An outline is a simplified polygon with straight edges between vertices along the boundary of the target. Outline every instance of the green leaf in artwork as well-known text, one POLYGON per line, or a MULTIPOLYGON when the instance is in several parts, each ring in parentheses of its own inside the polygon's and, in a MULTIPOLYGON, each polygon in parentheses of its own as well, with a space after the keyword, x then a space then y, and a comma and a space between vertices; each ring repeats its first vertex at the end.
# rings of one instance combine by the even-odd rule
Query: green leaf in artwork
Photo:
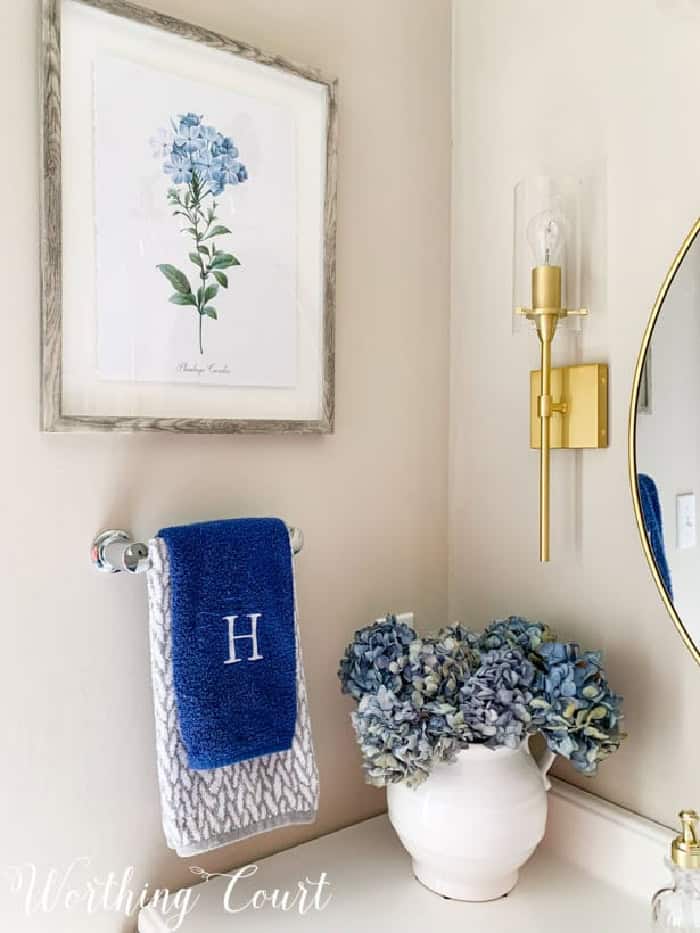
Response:
POLYGON ((212 306, 205 306, 203 313, 212 319, 217 320, 217 314, 216 309, 212 306))
POLYGON ((228 278, 224 272, 218 270, 214 270, 213 274, 218 283, 224 288, 228 288, 229 283, 228 278))
POLYGON ((201 260, 200 256, 198 252, 189 252, 189 258, 193 264, 201 268, 201 260))
POLYGON ((157 267, 168 280, 176 291, 184 295, 192 293, 189 281, 186 275, 175 267, 169 264, 160 264, 157 267))
POLYGON ((219 290, 219 286, 216 284, 210 284, 206 289, 204 295, 204 301, 205 303, 209 301, 216 296, 219 290))
POLYGON ((231 233, 231 230, 225 226, 221 225, 216 225, 205 237, 205 239, 210 239, 214 237, 229 234, 231 233))
POLYGON ((211 269, 223 269, 235 266, 240 265, 239 260, 233 255, 225 253, 217 253, 211 265, 211 269))
POLYGON ((199 252, 203 254, 204 255, 209 256, 209 250, 207 246, 201 245, 198 248, 199 252))
POLYGON ((191 293, 184 295, 186 294, 174 293, 169 299, 170 302, 176 305, 183 306, 192 306, 196 307, 197 303, 195 297, 191 293))

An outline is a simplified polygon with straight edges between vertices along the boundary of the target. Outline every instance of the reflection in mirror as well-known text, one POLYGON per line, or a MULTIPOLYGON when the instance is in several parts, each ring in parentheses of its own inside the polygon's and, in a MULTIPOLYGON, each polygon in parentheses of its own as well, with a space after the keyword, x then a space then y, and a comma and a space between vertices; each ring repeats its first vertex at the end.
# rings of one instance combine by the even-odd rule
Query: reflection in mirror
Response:
POLYGON ((700 552, 696 531, 696 493, 700 494, 700 305, 700 240, 694 235, 679 256, 654 311, 637 378, 636 407, 634 414, 638 517, 646 533, 647 553, 655 568, 658 583, 662 587, 684 635, 695 645, 700 645, 700 552))

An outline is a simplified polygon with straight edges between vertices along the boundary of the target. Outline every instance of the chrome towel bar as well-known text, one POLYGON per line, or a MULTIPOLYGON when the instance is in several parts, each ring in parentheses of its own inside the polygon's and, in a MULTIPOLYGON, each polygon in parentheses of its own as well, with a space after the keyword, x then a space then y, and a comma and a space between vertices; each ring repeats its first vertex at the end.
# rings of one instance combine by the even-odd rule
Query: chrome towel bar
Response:
MULTIPOLYGON (((133 574, 143 573, 150 568, 150 562, 147 544, 134 541, 132 534, 124 529, 109 529, 98 533, 92 543, 90 552, 91 562, 96 570, 107 573, 127 572, 133 574)), ((304 537, 301 529, 288 526, 291 546, 294 554, 298 554, 303 549, 304 537)))

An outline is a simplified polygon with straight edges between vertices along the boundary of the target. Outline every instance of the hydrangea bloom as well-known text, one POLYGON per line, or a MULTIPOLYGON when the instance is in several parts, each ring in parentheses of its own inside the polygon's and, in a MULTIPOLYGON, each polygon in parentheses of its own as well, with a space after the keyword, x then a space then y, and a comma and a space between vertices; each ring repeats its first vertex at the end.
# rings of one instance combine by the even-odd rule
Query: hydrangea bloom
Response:
POLYGON ((482 652, 480 665, 462 687, 460 701, 466 726, 473 735, 473 740, 492 748, 499 746, 517 748, 530 730, 532 719, 529 707, 533 697, 533 687, 535 680, 535 668, 520 648, 503 647, 496 650, 482 652))
MULTIPOLYGON (((436 762, 453 760, 459 747, 455 736, 444 731, 447 720, 446 715, 435 712, 435 720, 425 711, 418 711, 409 700, 400 700, 382 685, 376 693, 369 693, 363 697, 356 712, 352 714, 352 721, 363 756, 363 763, 368 783, 378 786, 404 781, 410 786, 416 786, 425 780, 436 762)), ((451 716, 458 715, 452 710, 451 716)))
POLYGON ((398 623, 394 615, 387 615, 386 619, 358 630, 340 662, 338 674, 343 692, 350 694, 359 702, 365 694, 375 694, 383 685, 397 696, 402 697, 410 688, 412 676, 409 663, 409 646, 419 638, 414 629, 403 623, 398 623))
POLYGON ((479 663, 478 637, 468 629, 459 623, 444 627, 438 631, 436 638, 436 647, 441 656, 448 657, 461 667, 461 671, 467 673, 477 667, 479 663))
POLYGON ((460 625, 442 628, 436 636, 419 639, 410 646, 408 668, 410 670, 413 702, 418 706, 431 700, 458 705, 458 696, 462 685, 469 675, 471 668, 478 666, 478 655, 474 650, 475 637, 460 625))
POLYGON ((549 627, 539 622, 533 622, 520 617, 512 616, 503 620, 498 620, 490 624, 479 638, 478 643, 479 647, 488 651, 500 649, 507 646, 518 648, 529 655, 537 651, 541 644, 555 640, 555 636, 549 627))
POLYGON ((594 775, 600 762, 617 750, 625 736, 620 730, 622 698, 611 692, 604 674, 600 652, 581 652, 579 645, 554 642, 541 645, 538 651, 544 661, 545 669, 540 678, 540 689, 530 704, 537 727, 543 734, 551 751, 570 760, 576 769, 587 775, 594 775))

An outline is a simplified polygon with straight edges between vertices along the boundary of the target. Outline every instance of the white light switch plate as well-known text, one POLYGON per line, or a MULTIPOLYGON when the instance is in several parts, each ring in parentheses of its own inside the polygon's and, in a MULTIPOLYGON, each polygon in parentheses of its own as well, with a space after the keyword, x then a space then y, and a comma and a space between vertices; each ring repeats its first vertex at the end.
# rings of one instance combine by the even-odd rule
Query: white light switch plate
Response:
POLYGON ((676 502, 677 546, 680 549, 686 549, 695 547, 697 543, 696 529, 695 496, 693 493, 677 495, 676 502))
MULTIPOLYGON (((396 621, 400 624, 404 624, 408 625, 412 627, 414 624, 414 614, 411 610, 411 612, 404 612, 395 614, 396 621)), ((375 622, 379 623, 384 622, 386 617, 376 618, 375 622)))

